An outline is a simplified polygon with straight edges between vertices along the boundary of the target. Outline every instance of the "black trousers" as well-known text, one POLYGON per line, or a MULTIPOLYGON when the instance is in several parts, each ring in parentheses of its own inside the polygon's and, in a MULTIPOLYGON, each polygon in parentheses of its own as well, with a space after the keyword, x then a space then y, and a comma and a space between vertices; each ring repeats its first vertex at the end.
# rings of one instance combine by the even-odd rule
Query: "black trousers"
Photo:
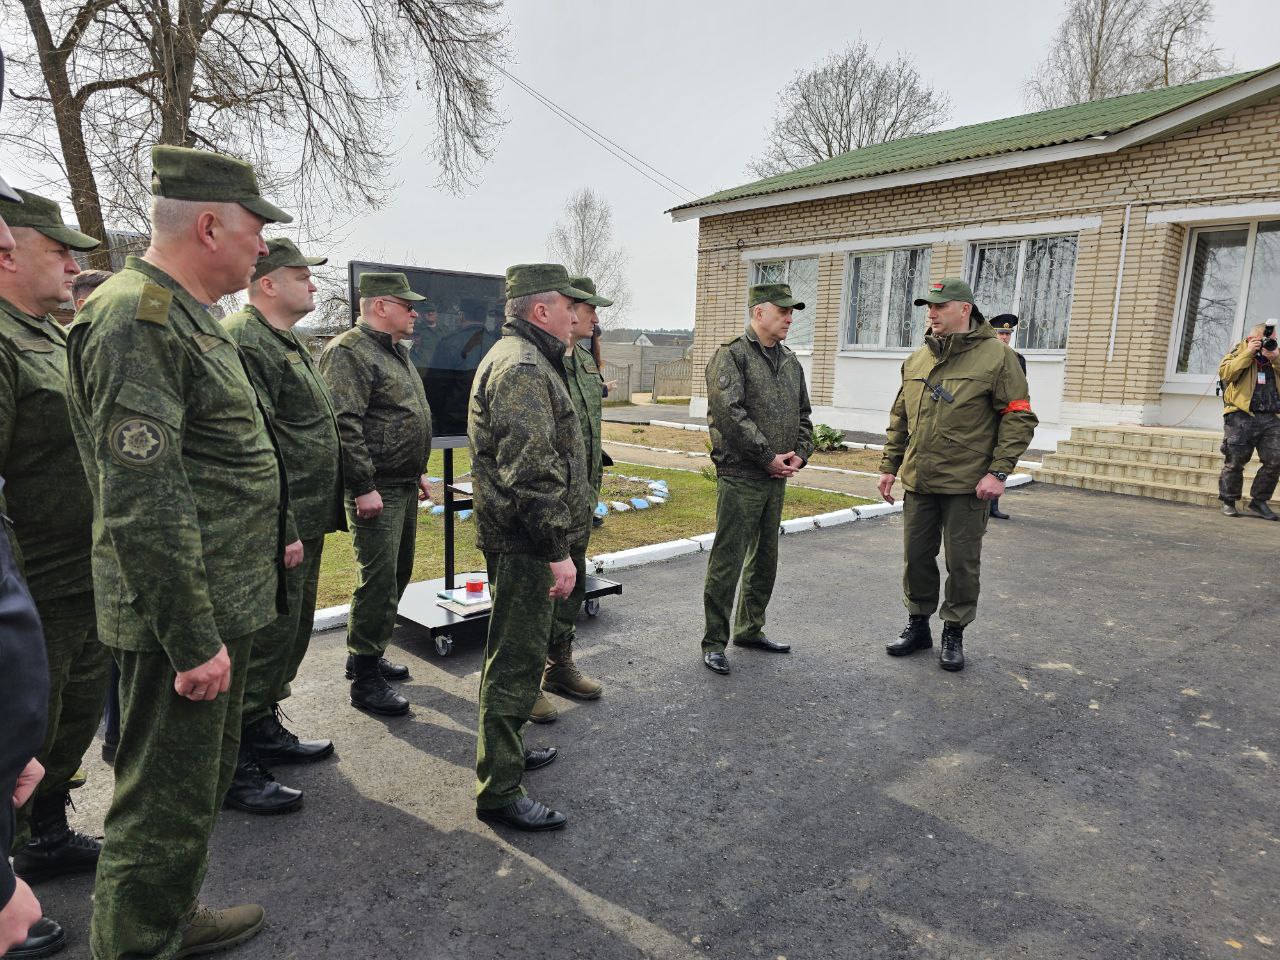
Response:
POLYGON ((1224 416, 1224 441, 1221 448, 1225 460, 1220 479, 1220 499, 1225 502, 1234 503, 1242 497, 1243 472, 1256 449, 1261 465, 1252 483, 1250 493, 1251 500, 1263 502, 1270 500, 1280 479, 1280 414, 1252 414, 1236 411, 1224 416))

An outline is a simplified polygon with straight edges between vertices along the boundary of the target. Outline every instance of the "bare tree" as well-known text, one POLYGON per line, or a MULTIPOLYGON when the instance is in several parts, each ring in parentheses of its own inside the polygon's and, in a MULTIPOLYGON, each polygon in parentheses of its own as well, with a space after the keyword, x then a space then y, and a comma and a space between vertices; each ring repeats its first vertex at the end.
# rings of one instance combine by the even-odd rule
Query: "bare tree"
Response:
POLYGON ((910 60, 902 53, 891 61, 880 62, 865 40, 858 39, 843 51, 832 54, 815 68, 799 71, 780 93, 763 155, 751 161, 747 171, 760 179, 802 167, 863 147, 929 131, 947 120, 951 105, 946 95, 926 85, 910 60))
POLYGON ((20 0, 25 24, 10 4, 0 5, 0 31, 26 39, 15 55, 14 113, 0 136, 41 166, 57 168, 70 188, 72 205, 82 231, 104 239, 106 220, 146 231, 150 145, 160 143, 216 149, 254 161, 265 187, 290 200, 304 223, 315 218, 327 223, 345 211, 379 205, 384 199, 384 175, 399 138, 389 122, 407 90, 424 91, 432 103, 435 136, 430 148, 444 186, 458 189, 488 157, 501 121, 495 99, 494 63, 506 57, 502 0, 20 0))
POLYGON ((614 301, 613 305, 600 313, 601 326, 608 329, 625 323, 630 305, 630 293, 627 277, 628 256, 624 248, 613 245, 612 209, 608 203, 588 187, 571 194, 564 207, 563 219, 555 224, 546 241, 548 258, 553 261, 563 263, 573 276, 586 276, 593 280, 600 295, 614 301))
POLYGON ((1211 0, 1068 0, 1048 56, 1024 87, 1025 102, 1031 109, 1049 109, 1209 78, 1232 69, 1206 37, 1213 13, 1211 0))

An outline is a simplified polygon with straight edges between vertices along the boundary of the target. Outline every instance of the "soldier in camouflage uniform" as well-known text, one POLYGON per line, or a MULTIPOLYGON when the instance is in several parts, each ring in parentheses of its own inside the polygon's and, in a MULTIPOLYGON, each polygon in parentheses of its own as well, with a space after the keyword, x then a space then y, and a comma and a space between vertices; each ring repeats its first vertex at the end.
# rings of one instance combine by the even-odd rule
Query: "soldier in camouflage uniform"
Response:
POLYGON ((410 702, 391 688, 387 681, 408 679, 408 669, 383 658, 395 625, 398 603, 411 578, 416 543, 417 503, 430 495, 425 471, 431 448, 431 415, 422 380, 410 363, 407 345, 400 342, 412 335, 416 303, 424 299, 410 289, 404 273, 365 273, 359 278, 360 319, 357 325, 333 340, 322 355, 319 368, 331 392, 341 440, 346 497, 345 506, 359 572, 349 614, 347 675, 351 681, 351 704, 382 716, 404 715, 410 702))
POLYGON ((213 911, 197 899, 207 866, 209 837, 233 774, 241 730, 240 711, 252 635, 283 612, 283 551, 287 491, 269 426, 235 344, 205 306, 247 285, 263 245, 263 224, 291 219, 261 197, 251 165, 216 153, 160 145, 152 149, 154 207, 151 246, 98 289, 68 333, 68 394, 76 440, 94 500, 93 571, 99 635, 120 667, 121 738, 115 761, 116 782, 96 877, 91 943, 94 960, 170 957, 237 944, 259 931, 265 914, 254 904, 213 911))
POLYGON ((327 390, 305 346, 297 338, 291 328, 315 307, 311 267, 327 263, 326 258, 304 256, 291 241, 281 238, 267 242, 268 254, 258 262, 249 291, 249 306, 225 319, 222 324, 241 350, 247 370, 270 421, 284 460, 290 503, 285 540, 301 554, 299 563, 286 551, 288 612, 254 636, 245 684, 240 755, 226 804, 253 813, 277 813, 296 808, 302 799, 301 791, 278 784, 267 768, 268 764, 311 763, 333 754, 330 740, 301 740, 281 724, 279 703, 289 696, 291 684, 306 653, 312 629, 325 533, 346 528, 343 510, 340 443, 335 415, 327 390))
MULTIPOLYGON (((593 510, 597 501, 603 475, 603 452, 601 443, 602 379, 590 349, 593 334, 599 323, 596 308, 611 306, 613 301, 598 295, 594 282, 587 277, 571 277, 570 285, 590 294, 590 299, 574 303, 570 346, 564 357, 568 389, 582 432, 593 510)), ((585 597, 586 583, 585 559, 591 530, 590 525, 581 537, 575 537, 571 550, 577 577, 572 595, 555 605, 553 630, 541 689, 579 700, 595 700, 601 696, 603 685, 580 672, 573 660, 572 645, 576 636, 576 620, 585 597)), ((529 718, 535 722, 550 722, 558 717, 558 709, 541 691, 529 718)))
POLYGON ((892 485, 899 475, 905 491, 903 520, 905 549, 904 600, 910 619, 899 638, 885 647, 892 657, 933 647, 929 618, 939 607, 939 575, 936 560, 940 544, 945 543, 948 578, 940 615, 943 622, 941 668, 952 671, 963 669, 963 630, 976 617, 982 539, 988 525, 989 501, 1003 494, 1005 480, 1032 439, 1038 420, 1031 410, 1026 379, 1015 353, 999 341, 974 302, 972 291, 963 280, 949 279, 929 284, 929 293, 914 304, 928 306, 928 331, 924 342, 902 365, 902 384, 891 411, 878 488, 886 501, 892 503, 892 485))
POLYGON ((776 578, 779 530, 787 479, 805 466, 813 450, 809 400, 802 367, 792 352, 782 343, 790 329, 793 309, 805 309, 786 284, 763 284, 749 288, 750 323, 745 333, 717 349, 706 369, 712 458, 717 472, 716 535, 708 562, 704 592, 705 629, 702 644, 704 665, 721 675, 731 672, 725 651, 730 638, 730 620, 735 591, 741 579, 741 586, 731 636, 735 645, 775 652, 790 652, 789 644, 764 635, 765 613, 776 578))
POLYGON ((477 546, 484 552, 493 599, 480 687, 477 762, 477 817, 524 830, 558 829, 566 822, 565 816, 528 797, 521 783, 523 772, 551 763, 556 749, 525 750, 521 731, 533 706, 555 626, 555 601, 569 598, 577 578, 572 550, 588 535, 593 498, 579 421, 567 388, 564 355, 573 321, 572 302, 588 300, 591 295, 571 285, 565 268, 557 264, 521 264, 506 272, 507 318, 500 341, 483 357, 476 374, 468 416, 468 436, 471 443, 477 546))
POLYGON ((0 200, 0 214, 11 226, 16 248, 0 255, 0 475, 6 480, 0 511, 13 518, 14 553, 43 622, 50 681, 49 711, 44 741, 36 757, 47 770, 31 801, 20 809, 13 849, 15 873, 29 881, 96 868, 100 842, 69 828, 66 815, 70 782, 95 734, 106 695, 109 654, 97 640, 91 570, 92 504, 88 481, 76 450, 66 398, 66 340, 49 313, 67 299, 79 267, 71 253, 98 247, 97 241, 64 225, 57 203, 20 190, 21 204, 0 200))

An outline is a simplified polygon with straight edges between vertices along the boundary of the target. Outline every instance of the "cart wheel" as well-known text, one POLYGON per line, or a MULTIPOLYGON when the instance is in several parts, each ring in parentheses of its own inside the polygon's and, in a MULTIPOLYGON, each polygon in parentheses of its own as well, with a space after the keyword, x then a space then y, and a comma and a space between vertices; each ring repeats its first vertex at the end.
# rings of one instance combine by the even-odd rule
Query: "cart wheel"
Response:
POLYGON ((442 657, 449 656, 453 650, 454 642, 451 636, 446 634, 441 634, 434 637, 434 643, 437 654, 442 657))
POLYGON ((590 617, 594 617, 598 616, 600 609, 600 600, 597 598, 592 598, 585 601, 585 612, 590 617))

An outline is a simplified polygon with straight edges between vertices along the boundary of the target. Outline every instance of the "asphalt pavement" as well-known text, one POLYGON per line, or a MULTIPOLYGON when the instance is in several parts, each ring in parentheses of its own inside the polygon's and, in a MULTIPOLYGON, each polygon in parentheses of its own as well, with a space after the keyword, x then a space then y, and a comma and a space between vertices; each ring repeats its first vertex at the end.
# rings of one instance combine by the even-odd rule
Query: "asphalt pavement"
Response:
MULTIPOLYGON (((257 900, 269 913, 263 934, 227 956, 264 958, 769 958, 991 958, 1169 960, 1280 955, 1280 707, 1277 696, 1278 527, 1197 508, 1033 484, 1001 500, 1015 520, 993 523, 986 539, 980 619, 966 633, 967 670, 947 675, 929 652, 895 661, 882 648, 902 628, 900 516, 785 537, 768 632, 795 645, 789 656, 730 648, 731 676, 712 675, 699 661, 704 554, 622 572, 625 592, 580 626, 580 666, 607 684, 604 699, 587 705, 562 701, 557 723, 529 729, 529 743, 560 746, 557 763, 526 778, 532 794, 569 814, 564 832, 529 836, 482 826, 472 815, 479 641, 460 638, 453 656, 439 659, 424 636, 402 628, 390 655, 411 665, 411 716, 381 721, 348 706, 340 631, 318 635, 286 709, 299 735, 333 737, 338 756, 311 768, 278 768, 281 779, 307 792, 301 812, 271 819, 224 812, 214 836, 204 899, 212 905, 257 900)), ((81 877, 41 884, 36 893, 72 936, 67 958, 85 958, 91 879, 81 877)), ((94 753, 72 822, 99 831, 111 777, 94 753)))

